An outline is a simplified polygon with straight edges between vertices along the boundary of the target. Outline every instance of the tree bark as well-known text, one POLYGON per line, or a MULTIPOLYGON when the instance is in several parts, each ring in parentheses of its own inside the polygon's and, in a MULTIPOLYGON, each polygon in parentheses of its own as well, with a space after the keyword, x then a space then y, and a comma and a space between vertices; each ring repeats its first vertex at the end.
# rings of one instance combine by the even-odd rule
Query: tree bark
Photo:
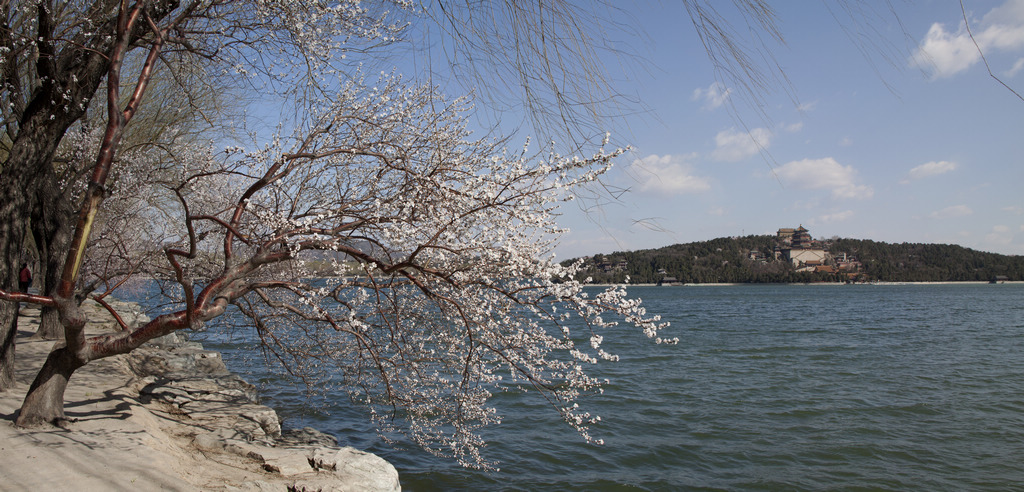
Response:
MULTIPOLYGON (((35 68, 41 77, 41 85, 32 90, 31 98, 24 107, 17 125, 17 135, 7 134, 12 141, 5 160, 0 168, 0 269, 0 282, 6 288, 13 290, 18 285, 16 275, 21 257, 24 238, 44 177, 54 178, 54 173, 44 173, 51 165, 56 149, 66 130, 82 116, 104 77, 107 67, 106 53, 112 48, 112 37, 98 35, 101 31, 113 32, 113 20, 108 18, 111 11, 116 11, 117 2, 110 2, 90 11, 97 35, 88 40, 78 39, 79 47, 65 49, 40 59, 35 68), (82 103, 62 106, 65 97, 82 103)), ((11 386, 4 382, 13 382, 15 322, 16 307, 6 305, 0 308, 0 343, 10 343, 0 348, 0 391, 11 386)), ((48 17, 39 15, 39 36, 52 34, 48 17)), ((45 214, 48 204, 42 203, 45 214)))
MULTIPOLYGON (((188 316, 183 312, 165 314, 134 330, 89 338, 85 337, 84 328, 87 320, 81 308, 74 299, 56 298, 61 316, 61 323, 65 328, 66 344, 55 348, 50 354, 34 380, 25 398, 15 424, 22 427, 29 427, 60 423, 66 419, 64 411, 64 394, 70 379, 74 372, 91 361, 129 352, 147 341, 187 327, 188 316)), ((209 307, 195 317, 200 321, 222 314, 228 301, 220 297, 209 307)))
POLYGON ((66 341, 62 346, 58 344, 51 352, 31 385, 23 403, 15 424, 22 427, 29 427, 47 424, 57 424, 66 419, 64 411, 64 393, 73 372, 88 363, 88 358, 84 356, 85 339, 84 328, 87 321, 81 308, 73 298, 57 298, 58 310, 61 315, 60 321, 65 330, 66 341))
MULTIPOLYGON (((33 235, 40 257, 40 270, 36 277, 40 280, 39 288, 42 295, 54 298, 73 231, 75 211, 70 198, 57 186, 58 180, 52 167, 48 166, 44 169, 45 176, 37 193, 37 204, 34 208, 31 225, 33 235)), ((56 307, 42 307, 39 328, 33 337, 50 340, 63 339, 64 333, 56 307)))
MULTIPOLYGON (((66 48, 53 52, 51 42, 55 28, 45 4, 40 3, 37 17, 39 50, 50 50, 34 64, 40 83, 21 113, 16 135, 8 135, 12 140, 6 159, 0 166, 0 286, 14 290, 24 236, 31 215, 38 205, 43 216, 53 218, 53 214, 64 214, 65 210, 43 199, 39 194, 48 195, 47 186, 59 190, 52 164, 56 149, 68 128, 81 118, 111 66, 111 55, 117 43, 122 51, 150 30, 149 22, 158 23, 178 7, 178 0, 167 0, 148 7, 144 21, 125 32, 117 28, 127 3, 104 0, 87 11, 94 29, 80 33, 66 48), (81 103, 64 105, 64 99, 81 103)), ((14 341, 16 334, 16 307, 9 302, 0 307, 0 391, 13 385, 14 341)), ((75 368, 65 354, 46 364, 33 386, 34 390, 50 395, 42 398, 48 401, 58 395, 57 404, 62 405, 63 389, 75 368)), ((42 261, 64 262, 66 249, 50 243, 50 251, 42 261)), ((62 319, 66 341, 71 352, 76 352, 71 339, 73 330, 67 326, 67 319, 62 319)), ((56 218, 57 223, 77 220, 74 213, 67 217, 56 218)), ((68 285, 63 297, 70 298, 75 285, 68 285)), ((51 416, 40 408, 37 413, 44 419, 51 416)), ((116 87, 119 80, 107 80, 116 87)), ((108 104, 117 105, 117 97, 108 104)), ((60 317, 65 318, 69 313, 62 312, 60 317)), ((116 151, 116 145, 107 150, 116 151)))
POLYGON ((63 328, 60 323, 59 318, 59 313, 55 308, 46 306, 41 309, 40 322, 38 330, 32 337, 45 340, 60 340, 64 338, 63 328))
MULTIPOLYGON (((58 186, 56 182, 46 184, 46 180, 56 180, 55 172, 44 172, 50 167, 58 145, 68 127, 81 116, 83 111, 58 111, 49 100, 51 95, 44 92, 35 97, 27 108, 0 174, 0 238, 0 279, 8 289, 14 290, 17 285, 16 275, 22 258, 25 234, 31 222, 32 213, 38 204, 37 192, 47 186, 58 186)), ((13 381, 14 351, 13 347, 16 330, 15 309, 5 307, 0 310, 0 341, 10 340, 10 346, 0 353, 0 391, 11 386, 3 385, 3 381, 13 381)), ((94 85, 100 84, 98 77, 94 85)))
POLYGON ((4 323, 0 330, 0 392, 14 387, 15 382, 14 375, 15 341, 17 330, 17 312, 19 307, 19 303, 0 303, 0 323, 4 323))
POLYGON ((58 424, 66 419, 64 411, 64 395, 68 382, 75 370, 83 366, 84 362, 77 358, 70 347, 62 347, 51 352, 32 384, 15 423, 21 427, 31 427, 49 424, 58 424))
MULTIPOLYGON (((17 291, 17 273, 21 258, 24 235, 28 219, 26 208, 26 197, 24 193, 19 193, 14 183, 9 178, 9 166, 5 166, 0 177, 0 224, 0 282, 6 290, 17 291)), ((19 307, 17 303, 0 302, 0 391, 12 388, 15 382, 14 375, 15 341, 17 333, 17 315, 19 307)))
MULTIPOLYGON (((6 289, 16 290, 17 282, 16 274, 22 258, 25 234, 30 221, 30 213, 35 197, 25 191, 36 189, 41 175, 37 172, 40 167, 49 165, 64 128, 45 128, 30 123, 22 129, 12 145, 8 160, 4 164, 0 182, 0 229, 0 279, 6 289)), ((0 362, 0 390, 10 388, 13 381, 14 351, 14 341, 17 331, 17 306, 10 303, 6 303, 0 310, 0 362)))

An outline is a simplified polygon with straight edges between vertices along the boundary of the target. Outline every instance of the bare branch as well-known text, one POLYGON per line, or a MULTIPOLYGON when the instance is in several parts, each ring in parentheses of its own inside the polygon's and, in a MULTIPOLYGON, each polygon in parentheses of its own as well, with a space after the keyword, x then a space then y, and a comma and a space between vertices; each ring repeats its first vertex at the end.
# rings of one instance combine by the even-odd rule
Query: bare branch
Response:
POLYGON ((974 36, 971 30, 970 23, 967 16, 965 7, 962 0, 961 0, 960 5, 965 27, 969 36, 976 48, 984 64, 989 75, 997 82, 1021 100, 1024 101, 1024 97, 1019 93, 994 74, 983 51, 974 36))

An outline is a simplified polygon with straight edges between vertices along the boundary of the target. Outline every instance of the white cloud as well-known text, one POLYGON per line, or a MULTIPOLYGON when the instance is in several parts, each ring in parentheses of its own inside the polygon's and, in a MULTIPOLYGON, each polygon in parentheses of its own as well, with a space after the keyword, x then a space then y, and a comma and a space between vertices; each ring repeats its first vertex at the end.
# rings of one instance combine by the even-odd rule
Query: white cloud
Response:
POLYGON ((1019 58, 1014 64, 1005 74, 1006 77, 1013 77, 1023 69, 1024 69, 1024 58, 1019 58))
POLYGON ((1016 215, 1020 215, 1024 214, 1024 207, 1018 206, 1009 206, 1002 208, 1002 210, 1016 215))
POLYGON ((807 210, 814 211, 822 207, 822 200, 817 197, 801 197, 793 196, 794 200, 788 205, 787 210, 792 211, 798 211, 807 210), (798 198, 808 198, 803 200, 798 198))
POLYGON ((946 31, 944 25, 940 23, 935 23, 931 27, 912 58, 911 65, 923 69, 931 71, 934 78, 947 77, 965 70, 977 62, 980 58, 979 52, 963 28, 954 34, 946 31))
POLYGON ((757 154, 760 150, 769 147, 772 136, 772 132, 764 128, 755 128, 748 133, 737 131, 733 129, 723 130, 715 136, 716 148, 711 155, 715 160, 729 162, 737 162, 757 154))
MULTIPOLYGON (((947 31, 943 24, 935 23, 931 26, 910 61, 910 65, 931 71, 933 78, 949 77, 969 68, 981 60, 980 50, 986 53, 998 50, 1013 51, 1024 48, 1024 0, 1009 0, 1002 5, 991 10, 979 21, 971 21, 971 28, 974 34, 974 41, 962 21, 955 32, 947 31)), ((1016 65, 1011 71, 1019 69, 1016 65)))
POLYGON ((1006 246, 1012 244, 1012 237, 1004 234, 994 233, 990 233, 985 236, 986 242, 991 245, 1000 246, 1006 246))
POLYGON ((694 156, 666 155, 662 156, 650 155, 631 163, 633 167, 638 170, 641 191, 647 191, 665 193, 693 193, 705 191, 711 188, 710 181, 706 178, 692 175, 692 165, 686 161, 694 156))
POLYGON ((717 207, 710 209, 708 212, 709 215, 718 217, 725 216, 727 212, 725 208, 721 207, 717 207))
POLYGON ((798 122, 784 126, 784 130, 787 132, 794 133, 801 131, 803 127, 803 122, 798 122))
POLYGON ((833 190, 833 197, 839 198, 862 199, 872 198, 873 194, 873 190, 870 186, 864 185, 849 185, 834 189, 833 190))
POLYGON ((846 136, 840 140, 839 145, 845 147, 851 146, 853 144, 853 140, 850 137, 846 136))
POLYGON ((800 103, 797 107, 797 111, 802 112, 808 112, 814 110, 819 101, 810 101, 812 102, 800 103))
POLYGON ((912 168, 909 172, 908 175, 910 179, 920 179, 925 177, 943 174, 955 170, 958 166, 956 163, 948 161, 932 161, 912 168))
POLYGON ((853 198, 864 199, 873 197, 873 189, 869 186, 856 184, 856 172, 852 166, 842 166, 832 157, 820 159, 807 159, 790 162, 776 169, 777 176, 787 185, 793 185, 802 189, 826 189, 831 190, 833 198, 853 198))
POLYGON ((990 233, 985 236, 986 242, 992 244, 1003 246, 1011 244, 1013 239, 1013 235, 1010 231, 1010 227, 1003 225, 995 225, 990 233))
POLYGON ((952 206, 934 212, 929 215, 932 218, 940 219, 962 217, 973 214, 973 210, 965 205, 958 205, 952 206))
POLYGON ((827 214, 816 217, 812 222, 816 225, 819 224, 825 224, 845 221, 853 217, 854 213, 851 209, 844 211, 831 214, 827 214))
POLYGON ((704 100, 704 108, 709 110, 718 108, 724 104, 728 99, 732 91, 719 82, 713 82, 707 89, 695 88, 691 99, 695 101, 704 100))

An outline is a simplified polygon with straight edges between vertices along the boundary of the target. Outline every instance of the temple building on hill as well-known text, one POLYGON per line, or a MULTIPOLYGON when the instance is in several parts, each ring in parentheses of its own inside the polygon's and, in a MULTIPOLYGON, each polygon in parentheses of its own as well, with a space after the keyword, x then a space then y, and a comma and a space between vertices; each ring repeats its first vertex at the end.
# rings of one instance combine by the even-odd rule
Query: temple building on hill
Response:
POLYGON ((781 249, 782 255, 793 264, 794 268, 813 268, 824 264, 827 253, 818 241, 813 240, 807 229, 802 226, 796 229, 780 229, 777 236, 786 243, 781 249))

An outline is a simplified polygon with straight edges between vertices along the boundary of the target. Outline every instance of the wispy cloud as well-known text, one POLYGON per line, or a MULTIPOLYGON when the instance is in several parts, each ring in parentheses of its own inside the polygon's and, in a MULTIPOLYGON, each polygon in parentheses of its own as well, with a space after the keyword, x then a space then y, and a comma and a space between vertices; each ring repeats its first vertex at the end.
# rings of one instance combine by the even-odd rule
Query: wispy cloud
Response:
POLYGON ((692 100, 697 101, 704 101, 704 108, 709 110, 718 108, 724 104, 728 99, 732 91, 719 82, 714 82, 706 89, 699 88, 695 89, 692 96, 692 100))
POLYGON ((942 219, 962 217, 973 214, 973 210, 969 207, 965 205, 957 205, 955 206, 951 206, 931 213, 929 217, 937 219, 942 219))
POLYGON ((640 183, 639 187, 641 191, 665 193, 693 193, 705 191, 711 188, 710 182, 707 178, 695 176, 693 172, 693 166, 688 161, 695 156, 666 155, 662 156, 654 155, 649 155, 632 163, 632 167, 637 171, 637 177, 640 183))
POLYGON ((917 166, 911 169, 908 174, 908 178, 912 180, 943 174, 956 170, 959 167, 956 163, 948 161, 932 161, 917 166))
POLYGON ((784 126, 783 128, 786 132, 795 133, 801 131, 803 127, 803 122, 797 122, 784 126))
POLYGON ((1023 69, 1024 69, 1024 58, 1019 58, 1014 64, 1005 74, 1006 77, 1013 77, 1023 69))
POLYGON ((797 111, 802 112, 806 112, 813 111, 816 107, 819 101, 811 101, 809 102, 800 103, 797 107, 797 111))
POLYGON ((1003 246, 1011 244, 1013 239, 1013 233, 1010 232, 1010 227, 1003 225, 994 225, 991 232, 986 235, 985 238, 987 243, 997 245, 1003 246))
POLYGON ((802 189, 824 189, 831 190, 833 198, 844 198, 865 199, 873 197, 873 189, 869 186, 857 183, 857 171, 851 166, 844 166, 838 163, 834 158, 829 157, 821 159, 806 159, 798 161, 793 161, 777 168, 775 172, 784 184, 795 186, 802 189))
MULTIPOLYGON (((973 41, 966 27, 962 21, 955 31, 948 31, 943 23, 933 23, 910 60, 911 65, 931 72, 933 78, 948 77, 968 69, 981 60, 981 52, 1002 51, 1015 51, 1024 48, 1024 0, 1009 0, 1005 3, 991 10, 979 21, 971 21, 971 27, 975 37, 973 41)), ((1016 65, 1011 71, 1018 69, 1016 65)))
POLYGON ((748 132, 742 132, 731 129, 721 131, 715 136, 716 148, 711 155, 713 159, 726 162, 738 162, 757 154, 761 150, 767 148, 771 143, 772 133, 764 128, 756 128, 748 132))
POLYGON ((812 219, 811 224, 815 225, 832 223, 846 221, 854 216, 854 212, 851 210, 845 210, 845 211, 829 214, 825 214, 812 219))

